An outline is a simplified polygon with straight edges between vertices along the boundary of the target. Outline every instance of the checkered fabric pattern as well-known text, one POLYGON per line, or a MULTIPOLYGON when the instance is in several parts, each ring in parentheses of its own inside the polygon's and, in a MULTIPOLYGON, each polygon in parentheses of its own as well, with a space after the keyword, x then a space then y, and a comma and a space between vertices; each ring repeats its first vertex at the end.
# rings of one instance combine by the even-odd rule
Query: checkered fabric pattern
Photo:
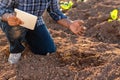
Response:
POLYGON ((42 18, 42 15, 45 10, 47 10, 51 17, 56 21, 60 20, 61 19, 67 18, 59 9, 58 1, 59 2, 58 0, 0 0, 0 16, 1 16, 5 13, 10 13, 14 11, 14 4, 17 3, 18 3, 16 7, 17 8, 24 11, 34 15, 38 16, 38 19, 37 24, 40 25, 44 24, 44 22, 42 18))

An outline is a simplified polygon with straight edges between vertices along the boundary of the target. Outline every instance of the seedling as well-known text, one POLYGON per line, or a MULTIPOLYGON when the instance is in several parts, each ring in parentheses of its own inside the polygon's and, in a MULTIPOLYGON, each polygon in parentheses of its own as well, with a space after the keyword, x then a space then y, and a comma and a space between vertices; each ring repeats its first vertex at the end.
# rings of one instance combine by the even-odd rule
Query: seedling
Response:
POLYGON ((108 19, 108 22, 112 22, 112 21, 116 20, 120 21, 119 16, 118 18, 118 13, 119 13, 118 9, 115 9, 110 12, 110 17, 112 18, 108 19))
POLYGON ((73 2, 71 1, 68 2, 60 1, 60 7, 64 10, 68 10, 73 6, 73 2))

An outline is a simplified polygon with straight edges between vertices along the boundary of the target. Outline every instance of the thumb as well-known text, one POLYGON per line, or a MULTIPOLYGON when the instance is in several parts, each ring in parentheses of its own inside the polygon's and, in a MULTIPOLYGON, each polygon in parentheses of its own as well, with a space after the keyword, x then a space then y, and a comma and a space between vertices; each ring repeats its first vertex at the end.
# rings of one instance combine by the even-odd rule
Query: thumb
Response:
POLYGON ((17 23, 20 24, 24 24, 23 21, 21 21, 18 17, 17 19, 17 23))
POLYGON ((76 20, 76 23, 77 21, 80 25, 85 23, 84 22, 83 20, 76 20))

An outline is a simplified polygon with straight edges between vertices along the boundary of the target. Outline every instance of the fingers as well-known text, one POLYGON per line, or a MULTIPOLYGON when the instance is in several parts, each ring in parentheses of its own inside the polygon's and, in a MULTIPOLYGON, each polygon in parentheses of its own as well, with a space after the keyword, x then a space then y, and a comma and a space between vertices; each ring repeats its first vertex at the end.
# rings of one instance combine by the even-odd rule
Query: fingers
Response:
POLYGON ((23 20, 22 22, 18 17, 17 20, 18 24, 24 24, 23 20))
POLYGON ((86 27, 82 26, 80 26, 77 32, 77 36, 78 34, 79 36, 84 34, 86 30, 86 27))
POLYGON ((84 21, 82 20, 75 20, 76 23, 79 23, 79 25, 83 25, 84 23, 84 21))
POLYGON ((79 24, 84 24, 84 21, 83 20, 79 20, 79 24))
POLYGON ((85 21, 80 20, 77 20, 73 21, 73 22, 70 26, 70 30, 75 34, 79 36, 84 34, 86 30, 86 27, 83 26, 84 22, 85 21))
POLYGON ((8 18, 8 24, 11 26, 17 26, 24 23, 18 18, 14 16, 12 16, 8 18))
POLYGON ((79 26, 78 35, 83 35, 85 32, 87 28, 84 26, 83 27, 84 21, 80 20, 79 21, 79 26))

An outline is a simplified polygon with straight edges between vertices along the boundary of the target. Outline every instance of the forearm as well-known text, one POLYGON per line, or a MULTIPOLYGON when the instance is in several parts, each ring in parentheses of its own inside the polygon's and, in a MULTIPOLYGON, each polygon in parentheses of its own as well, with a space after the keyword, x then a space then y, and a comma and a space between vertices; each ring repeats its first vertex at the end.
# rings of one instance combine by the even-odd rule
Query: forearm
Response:
POLYGON ((13 14, 13 10, 2 8, 0 8, 0 21, 7 21, 7 19, 11 14, 12 12, 13 14))
POLYGON ((12 5, 11 6, 12 0, 0 0, 0 16, 1 18, 4 14, 8 13, 12 13, 13 11, 13 9, 11 9, 12 5))
POLYGON ((72 23, 72 20, 65 18, 67 19, 62 19, 57 21, 57 23, 67 28, 69 28, 72 23))
POLYGON ((66 19, 67 17, 67 16, 63 14, 60 10, 59 6, 59 2, 58 1, 60 0, 51 0, 51 2, 48 8, 47 9, 47 10, 49 14, 53 19, 53 20, 58 21, 62 19, 66 19))

